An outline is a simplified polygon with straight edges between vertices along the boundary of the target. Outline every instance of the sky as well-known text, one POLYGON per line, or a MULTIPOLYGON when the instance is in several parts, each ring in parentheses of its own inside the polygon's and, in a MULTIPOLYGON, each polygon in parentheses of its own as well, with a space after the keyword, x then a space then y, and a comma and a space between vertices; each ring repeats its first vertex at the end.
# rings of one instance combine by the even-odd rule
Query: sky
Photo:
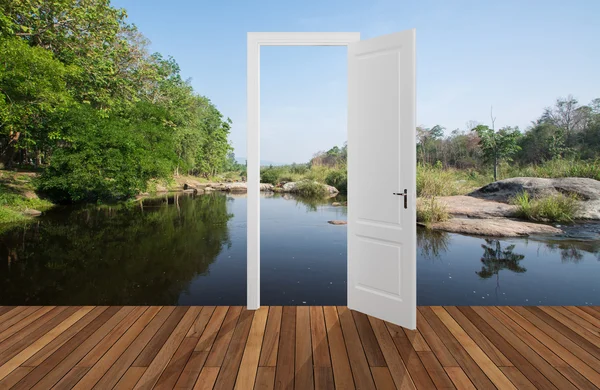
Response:
MULTIPOLYGON (((458 0, 373 0, 365 1, 343 0, 236 0, 112 0, 113 5, 127 10, 130 19, 151 42, 150 50, 174 57, 179 64, 184 78, 190 78, 195 91, 209 98, 224 115, 233 121, 230 139, 237 157, 246 157, 246 32, 288 32, 292 31, 361 32, 361 40, 416 27, 417 79, 417 123, 428 128, 440 124, 449 132, 457 128, 465 130, 468 120, 490 124, 490 107, 496 118, 496 128, 511 125, 524 129, 559 97, 571 94, 585 105, 600 95, 600 24, 596 18, 600 13, 599 0, 504 0, 500 1, 458 0)), ((306 162, 317 152, 346 142, 347 65, 345 47, 262 47, 261 52, 261 160, 277 163, 306 162)))

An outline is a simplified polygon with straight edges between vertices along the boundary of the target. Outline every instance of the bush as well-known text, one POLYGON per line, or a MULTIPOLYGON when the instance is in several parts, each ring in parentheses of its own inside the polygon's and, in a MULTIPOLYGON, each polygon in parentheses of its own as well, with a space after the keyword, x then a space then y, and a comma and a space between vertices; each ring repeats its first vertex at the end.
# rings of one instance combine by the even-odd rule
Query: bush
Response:
POLYGON ((449 213, 448 213, 445 205, 438 202, 435 197, 430 197, 423 199, 417 203, 417 221, 429 225, 434 223, 447 221, 449 218, 449 213))
POLYGON ((520 168, 509 169, 508 174, 511 177, 532 177, 551 178, 574 177, 588 178, 600 180, 600 160, 588 161, 561 159, 556 159, 550 160, 538 165, 533 165, 520 168))
POLYGON ((347 172, 344 170, 334 170, 327 175, 325 179, 326 184, 337 188, 340 193, 347 193, 347 172))
POLYGON ((267 168, 261 171, 260 179, 261 183, 267 183, 275 185, 278 184, 279 180, 279 172, 277 169, 273 168, 267 168))
POLYGON ((296 193, 302 197, 313 198, 325 197, 328 193, 327 189, 321 184, 311 181, 302 181, 297 183, 296 188, 296 193))
POLYGON ((578 200, 576 196, 569 196, 561 194, 557 194, 537 199, 532 198, 527 192, 523 192, 513 199, 512 203, 518 206, 517 215, 522 218, 538 222, 560 222, 564 223, 573 221, 579 208, 578 200))
POLYGON ((468 172, 463 172, 453 169, 445 169, 428 165, 419 164, 417 167, 417 196, 429 197, 442 196, 463 195, 480 186, 481 177, 468 172))

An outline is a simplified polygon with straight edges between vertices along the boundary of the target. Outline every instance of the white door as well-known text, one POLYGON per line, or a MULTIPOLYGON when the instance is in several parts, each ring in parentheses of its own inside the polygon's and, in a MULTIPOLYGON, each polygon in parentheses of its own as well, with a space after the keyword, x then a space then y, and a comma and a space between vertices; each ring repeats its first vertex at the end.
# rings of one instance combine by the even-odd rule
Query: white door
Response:
POLYGON ((415 88, 415 29, 351 43, 348 47, 348 280, 348 307, 361 312, 410 329, 416 329, 416 195, 415 88))

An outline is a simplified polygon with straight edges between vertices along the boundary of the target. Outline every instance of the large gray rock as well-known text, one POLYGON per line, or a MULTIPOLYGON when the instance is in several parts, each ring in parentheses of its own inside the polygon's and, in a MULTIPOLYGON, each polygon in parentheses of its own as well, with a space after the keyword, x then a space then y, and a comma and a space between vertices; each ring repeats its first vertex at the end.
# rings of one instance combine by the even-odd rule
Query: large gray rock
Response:
POLYGON ((445 222, 437 223, 428 226, 433 229, 456 233, 485 236, 502 237, 520 237, 534 235, 560 235, 564 232, 560 229, 549 225, 514 220, 503 218, 474 219, 466 218, 453 218, 445 222))
POLYGON ((508 179, 498 181, 485 186, 469 194, 469 196, 482 199, 505 203, 509 203, 512 198, 523 192, 527 192, 534 197, 541 197, 561 193, 567 195, 575 194, 579 199, 580 209, 575 218, 586 219, 600 220, 600 181, 587 178, 558 178, 554 179, 542 178, 519 177, 508 179))

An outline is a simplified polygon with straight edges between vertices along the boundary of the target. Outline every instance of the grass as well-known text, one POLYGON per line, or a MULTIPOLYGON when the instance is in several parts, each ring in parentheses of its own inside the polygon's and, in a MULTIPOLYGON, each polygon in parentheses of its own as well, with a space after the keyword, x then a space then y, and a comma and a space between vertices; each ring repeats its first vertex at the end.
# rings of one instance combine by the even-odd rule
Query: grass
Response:
POLYGON ((492 181, 490 178, 475 171, 460 170, 449 168, 445 169, 440 167, 419 164, 417 167, 417 196, 426 197, 464 195, 492 181))
POLYGON ((23 214, 23 212, 32 209, 40 211, 44 211, 53 207, 53 204, 47 200, 38 198, 34 192, 35 187, 34 182, 35 175, 19 173, 10 171, 0 171, 0 224, 6 224, 20 222, 28 220, 32 218, 23 214))
POLYGON ((512 203, 518 206, 517 215, 518 217, 537 222, 557 222, 566 223, 573 222, 576 214, 579 209, 579 205, 575 196, 568 196, 563 194, 559 194, 538 198, 532 198, 527 192, 523 192, 513 199, 512 203))
POLYGON ((506 176, 502 178, 515 177, 529 177, 552 178, 575 177, 596 179, 594 180, 600 180, 600 159, 587 161, 562 159, 554 159, 540 164, 521 167, 506 167, 506 176))
POLYGON ((417 222, 420 222, 428 226, 435 223, 447 221, 450 217, 446 209, 445 205, 441 203, 433 196, 423 199, 417 205, 417 222))

